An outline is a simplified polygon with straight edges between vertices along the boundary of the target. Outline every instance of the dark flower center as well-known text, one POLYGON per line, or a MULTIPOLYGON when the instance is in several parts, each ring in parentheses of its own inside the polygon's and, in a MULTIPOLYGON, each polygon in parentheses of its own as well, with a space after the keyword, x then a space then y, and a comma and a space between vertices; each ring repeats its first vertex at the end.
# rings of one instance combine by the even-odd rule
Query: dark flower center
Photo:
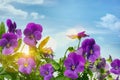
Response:
POLYGON ((9 42, 6 46, 8 49, 10 46, 9 42))
POLYGON ((90 53, 91 54, 93 54, 93 50, 91 48, 90 53))
POLYGON ((46 71, 45 74, 48 75, 49 73, 50 72, 46 71))
POLYGON ((74 70, 75 70, 76 66, 75 68, 75 65, 72 65, 71 69, 74 70))
POLYGON ((33 37, 35 36, 31 34, 29 37, 31 39, 35 38, 33 37))

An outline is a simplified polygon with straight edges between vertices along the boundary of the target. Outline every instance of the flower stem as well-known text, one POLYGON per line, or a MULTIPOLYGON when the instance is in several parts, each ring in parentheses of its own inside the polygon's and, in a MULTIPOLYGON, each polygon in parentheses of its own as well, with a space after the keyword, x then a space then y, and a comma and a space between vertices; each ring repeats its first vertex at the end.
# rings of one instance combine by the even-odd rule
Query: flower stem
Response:
POLYGON ((80 38, 79 40, 77 49, 79 49, 80 44, 81 40, 80 38))

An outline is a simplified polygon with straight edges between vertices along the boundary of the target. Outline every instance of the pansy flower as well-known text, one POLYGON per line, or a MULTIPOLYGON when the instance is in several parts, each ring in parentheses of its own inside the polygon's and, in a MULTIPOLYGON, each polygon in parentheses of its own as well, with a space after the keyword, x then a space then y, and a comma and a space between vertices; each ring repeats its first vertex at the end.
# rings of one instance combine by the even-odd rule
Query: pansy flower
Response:
POLYGON ((92 38, 90 39, 86 39, 82 42, 82 46, 81 47, 84 55, 86 55, 88 60, 91 62, 96 62, 94 61, 100 57, 100 49, 99 45, 96 44, 94 39, 92 38))
POLYGON ((85 71, 84 70, 85 60, 83 56, 82 58, 82 56, 77 54, 73 52, 71 53, 70 53, 66 59, 65 58, 64 64, 66 68, 65 73, 64 71, 64 75, 72 79, 74 79, 78 78, 78 73, 85 71))
POLYGON ((14 22, 12 23, 11 19, 7 19, 6 23, 8 28, 8 32, 11 33, 12 33, 16 34, 18 38, 22 38, 22 34, 21 29, 16 29, 17 27, 16 22, 14 22))
POLYGON ((24 42, 29 45, 31 46, 35 46, 37 43, 37 41, 41 39, 42 26, 39 24, 32 23, 28 23, 24 31, 25 39, 24 37, 24 42))
POLYGON ((44 64, 46 65, 42 65, 39 69, 40 71, 40 75, 44 77, 44 80, 50 80, 53 76, 54 69, 53 68, 51 64, 44 64))
POLYGON ((112 67, 110 71, 115 74, 120 75, 120 60, 118 59, 117 59, 113 60, 113 62, 111 63, 111 67, 112 67))
POLYGON ((19 67, 19 71, 25 74, 30 74, 32 71, 32 69, 35 69, 36 65, 34 59, 32 58, 19 58, 18 63, 19 67))
POLYGON ((14 52, 14 48, 17 47, 18 43, 17 40, 17 36, 15 34, 11 33, 7 33, 3 34, 1 39, 0 40, 0 46, 3 48, 2 53, 2 54, 7 55, 12 54, 14 52))
POLYGON ((68 35, 68 37, 72 39, 76 39, 76 38, 80 39, 84 37, 88 37, 90 35, 85 34, 85 31, 81 31, 83 32, 80 32, 76 34, 68 35))

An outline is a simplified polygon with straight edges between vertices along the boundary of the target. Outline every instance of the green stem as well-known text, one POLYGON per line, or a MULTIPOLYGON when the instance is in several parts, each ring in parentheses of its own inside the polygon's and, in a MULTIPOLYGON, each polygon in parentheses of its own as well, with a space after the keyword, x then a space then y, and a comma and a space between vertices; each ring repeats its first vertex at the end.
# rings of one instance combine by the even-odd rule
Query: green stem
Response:
POLYGON ((79 49, 80 44, 81 40, 80 38, 79 40, 77 49, 79 49))

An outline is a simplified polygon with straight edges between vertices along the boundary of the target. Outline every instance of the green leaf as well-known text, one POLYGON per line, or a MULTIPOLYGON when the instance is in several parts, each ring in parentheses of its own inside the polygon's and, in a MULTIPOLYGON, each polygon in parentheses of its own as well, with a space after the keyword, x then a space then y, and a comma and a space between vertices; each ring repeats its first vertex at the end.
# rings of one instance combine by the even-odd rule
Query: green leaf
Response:
POLYGON ((60 66, 55 60, 48 58, 46 58, 46 61, 49 63, 51 63, 55 70, 59 70, 60 66))
POLYGON ((67 49, 71 52, 74 52, 75 51, 74 47, 70 47, 67 49))
POLYGON ((1 38, 3 33, 5 33, 5 26, 3 22, 1 22, 0 27, 0 38, 1 38))
POLYGON ((110 54, 109 57, 107 60, 110 64, 112 62, 112 58, 110 54))
POLYGON ((57 77, 53 79, 56 80, 72 80, 68 78, 63 75, 59 75, 61 76, 57 76, 57 77))

